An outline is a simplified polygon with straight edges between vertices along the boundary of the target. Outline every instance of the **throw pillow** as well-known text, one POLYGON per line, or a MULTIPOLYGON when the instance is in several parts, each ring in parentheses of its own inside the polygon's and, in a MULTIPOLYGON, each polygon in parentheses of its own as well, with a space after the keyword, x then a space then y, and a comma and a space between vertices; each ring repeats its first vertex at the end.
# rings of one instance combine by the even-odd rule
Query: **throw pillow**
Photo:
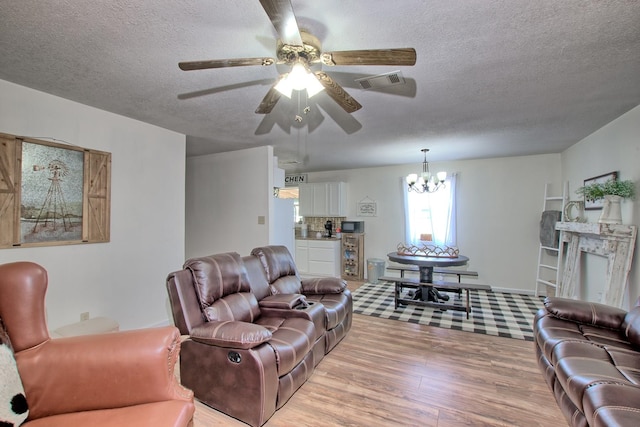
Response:
POLYGON ((9 427, 18 426, 24 422, 28 415, 28 407, 23 387, 12 350, 8 339, 0 323, 0 427, 9 427))

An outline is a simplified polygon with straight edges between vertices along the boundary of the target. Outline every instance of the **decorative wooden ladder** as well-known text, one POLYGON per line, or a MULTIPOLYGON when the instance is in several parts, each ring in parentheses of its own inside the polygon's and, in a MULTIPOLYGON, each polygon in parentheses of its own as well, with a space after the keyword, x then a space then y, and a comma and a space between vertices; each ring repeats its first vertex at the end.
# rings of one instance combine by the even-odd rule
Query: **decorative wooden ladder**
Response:
MULTIPOLYGON (((562 277, 562 265, 564 254, 564 246, 562 236, 560 236, 559 242, 557 247, 546 246, 541 243, 539 248, 535 296, 540 296, 540 288, 545 287, 545 294, 546 296, 548 288, 553 288, 556 293, 562 277)), ((568 201, 568 192, 569 184, 567 181, 563 187, 562 195, 558 196, 554 196, 550 195, 550 183, 545 184, 545 189, 542 210, 542 212, 552 209, 558 209, 561 213, 560 221, 564 221, 564 209, 568 201)))

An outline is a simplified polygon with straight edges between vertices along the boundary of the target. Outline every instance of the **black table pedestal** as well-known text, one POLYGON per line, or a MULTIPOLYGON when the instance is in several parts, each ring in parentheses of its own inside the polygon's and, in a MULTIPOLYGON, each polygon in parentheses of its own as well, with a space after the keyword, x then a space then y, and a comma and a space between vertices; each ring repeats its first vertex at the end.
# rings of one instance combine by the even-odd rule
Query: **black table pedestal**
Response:
MULTIPOLYGON (((432 286, 421 286, 415 294, 414 299, 418 299, 422 301, 431 301, 438 302, 439 300, 448 301, 450 296, 440 292, 432 286)), ((433 266, 419 266, 419 272, 420 282, 425 283, 433 283, 433 266)))
POLYGON ((431 257, 412 255, 406 255, 395 252, 391 252, 386 255, 390 261, 396 262, 403 264, 415 265, 419 267, 420 283, 414 297, 414 301, 430 302, 428 301, 439 302, 439 300, 447 301, 450 297, 443 293, 439 293, 433 286, 425 285, 433 283, 433 268, 436 266, 441 267, 445 267, 466 265, 469 259, 465 256, 461 255, 455 258, 435 257, 431 257))

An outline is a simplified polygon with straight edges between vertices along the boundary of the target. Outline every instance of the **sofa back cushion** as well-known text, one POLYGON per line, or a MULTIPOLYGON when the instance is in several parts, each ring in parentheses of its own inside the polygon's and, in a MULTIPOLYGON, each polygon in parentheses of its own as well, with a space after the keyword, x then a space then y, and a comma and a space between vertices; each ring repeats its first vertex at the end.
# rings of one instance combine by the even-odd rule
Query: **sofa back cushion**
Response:
POLYGON ((228 252, 210 256, 190 259, 185 262, 184 268, 190 270, 192 275, 195 289, 202 310, 207 320, 240 320, 247 321, 260 315, 257 301, 251 292, 246 269, 239 254, 234 252, 228 252))
POLYGON ((625 317, 623 324, 623 326, 626 335, 630 343, 635 347, 640 348, 640 306, 636 306, 629 311, 625 317))
POLYGON ((246 268, 251 288, 251 292, 255 295, 258 301, 260 301, 266 297, 271 295, 271 290, 269 282, 268 283, 266 273, 261 262, 257 257, 251 255, 241 257, 246 268))
POLYGON ((258 302, 254 294, 250 292, 243 292, 228 295, 217 300, 203 310, 204 315, 207 321, 238 321, 252 323, 259 318, 260 312, 258 302))
POLYGON ((280 246, 274 245, 272 246, 260 247, 252 250, 251 255, 256 256, 260 261, 266 273, 267 279, 270 284, 272 294, 287 294, 302 293, 302 288, 300 278, 292 256, 286 246, 280 246))

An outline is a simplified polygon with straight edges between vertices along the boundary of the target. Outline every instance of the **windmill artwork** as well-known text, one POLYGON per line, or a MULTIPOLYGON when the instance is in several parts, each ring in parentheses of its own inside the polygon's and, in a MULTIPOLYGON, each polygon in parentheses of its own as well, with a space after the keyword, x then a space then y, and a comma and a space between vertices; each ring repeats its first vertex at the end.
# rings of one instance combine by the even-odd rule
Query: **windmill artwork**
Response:
POLYGON ((33 243, 57 241, 73 241, 82 239, 83 203, 83 188, 84 154, 82 150, 77 150, 25 142, 22 145, 22 172, 20 218, 21 243, 33 243))

